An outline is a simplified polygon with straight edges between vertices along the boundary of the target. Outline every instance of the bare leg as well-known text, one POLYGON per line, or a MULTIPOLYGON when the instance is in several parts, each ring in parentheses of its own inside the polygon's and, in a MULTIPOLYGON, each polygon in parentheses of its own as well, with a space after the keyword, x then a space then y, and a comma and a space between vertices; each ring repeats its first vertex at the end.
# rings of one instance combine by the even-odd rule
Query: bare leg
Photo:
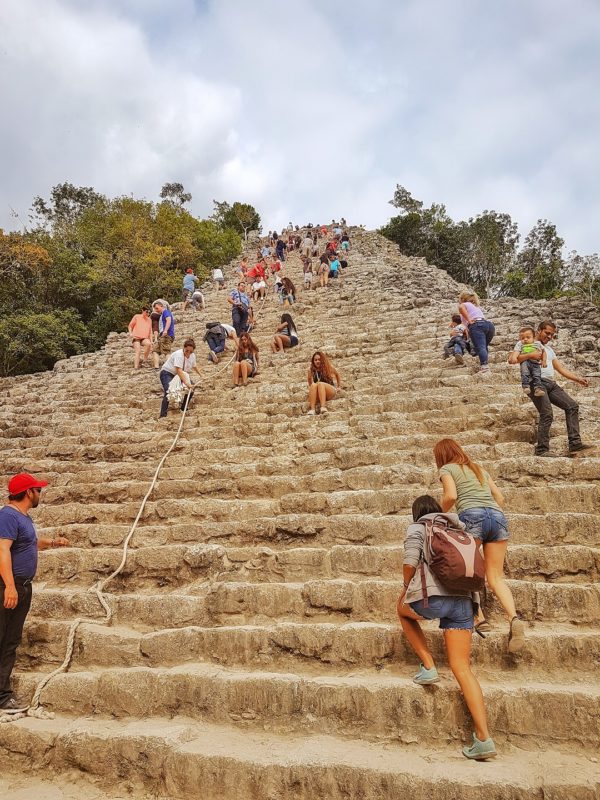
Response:
POLYGON ((250 364, 245 360, 240 363, 240 368, 242 380, 243 385, 246 386, 248 381, 248 375, 250 364))
POLYGON ((318 396, 318 383, 312 383, 309 388, 309 402, 311 410, 315 410, 317 400, 318 396))
POLYGON ((479 683, 471 668, 470 661, 472 630, 449 629, 444 631, 444 636, 449 664, 462 692, 465 702, 473 720, 476 734, 479 740, 483 741, 489 738, 489 734, 486 711, 482 691, 479 683))
POLYGON ((233 386, 235 387, 239 384, 240 372, 240 364, 239 362, 235 362, 233 366, 232 377, 233 386))
POLYGON ((150 356, 151 352, 152 345, 150 341, 151 340, 144 340, 143 345, 144 345, 143 358, 144 361, 148 360, 150 356))
POLYGON ((504 564, 508 541, 502 541, 500 542, 491 542, 483 544, 486 578, 489 586, 496 596, 507 614, 509 621, 513 619, 516 615, 516 610, 513 595, 504 578, 504 564))
POLYGON ((334 387, 326 383, 320 382, 316 385, 318 385, 319 401, 321 405, 322 411, 326 406, 326 402, 332 399, 335 395, 335 391, 334 387))
POLYGON ((140 365, 140 355, 141 345, 139 341, 133 341, 134 357, 134 369, 138 369, 140 365))
POLYGON ((403 602, 403 598, 398 601, 397 610, 398 614, 403 631, 410 645, 415 652, 426 669, 430 669, 436 665, 429 649, 424 635, 419 623, 422 618, 413 611, 411 607, 403 602))

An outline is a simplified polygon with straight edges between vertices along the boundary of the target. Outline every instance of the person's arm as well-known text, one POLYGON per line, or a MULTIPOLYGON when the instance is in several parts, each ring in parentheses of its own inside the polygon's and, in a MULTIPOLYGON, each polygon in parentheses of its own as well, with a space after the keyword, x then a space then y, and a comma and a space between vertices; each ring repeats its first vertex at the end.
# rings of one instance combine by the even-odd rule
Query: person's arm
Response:
POLYGON ((440 504, 444 513, 449 512, 454 505, 457 499, 457 491, 455 482, 451 475, 447 474, 442 474, 440 478, 442 485, 443 492, 440 504))
POLYGON ((519 364, 526 360, 542 360, 543 355, 542 351, 537 350, 531 353, 520 353, 514 350, 509 353, 508 359, 508 363, 512 365, 519 364))
POLYGON ((230 294, 227 298, 227 302, 231 304, 232 306, 235 305, 236 305, 234 301, 232 296, 230 294))
POLYGON ((133 327, 134 327, 134 323, 135 317, 134 319, 133 317, 128 326, 128 331, 130 335, 132 335, 133 327))
POLYGON ((161 335, 164 336, 168 336, 172 321, 172 317, 169 316, 164 327, 163 331, 161 335))
POLYGON ((70 542, 67 538, 63 537, 48 538, 46 537, 38 537, 38 550, 43 550, 55 548, 60 547, 70 547, 70 542))
POLYGON ((310 386, 313 384, 313 378, 312 371, 313 370, 309 369, 307 375, 307 379, 309 387, 310 386))
POLYGON ((18 603, 18 594, 15 586, 12 568, 12 561, 10 549, 13 543, 13 539, 0 539, 0 576, 5 584, 4 595, 4 608, 10 610, 15 608, 18 603))
POLYGON ((335 368, 332 368, 333 373, 336 380, 338 389, 342 388, 341 387, 341 380, 340 376, 338 372, 335 368))
POLYGON ((501 491, 500 491, 491 477, 488 477, 488 484, 493 498, 496 502, 501 508, 504 506, 505 499, 501 491))
POLYGON ((182 368, 178 367, 176 367, 176 373, 177 375, 185 386, 190 389, 192 388, 192 384, 187 382, 187 379, 184 372, 182 368))
POLYGON ((459 309, 460 316, 464 319, 466 319, 468 325, 472 324, 472 321, 464 304, 459 304, 458 310, 459 309))
POLYGON ((278 333, 284 329, 287 325, 287 323, 283 323, 279 325, 278 325, 276 329, 276 333, 278 333))
POLYGON ((558 359, 554 359, 552 363, 555 370, 561 375, 567 379, 572 381, 584 387, 589 387, 589 380, 574 373, 567 369, 558 359))

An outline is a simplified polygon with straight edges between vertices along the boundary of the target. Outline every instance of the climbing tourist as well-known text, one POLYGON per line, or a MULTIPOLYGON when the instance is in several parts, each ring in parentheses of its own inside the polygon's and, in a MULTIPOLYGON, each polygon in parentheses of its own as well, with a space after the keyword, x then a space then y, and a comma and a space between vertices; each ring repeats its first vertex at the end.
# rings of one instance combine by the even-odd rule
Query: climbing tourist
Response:
MULTIPOLYGON (((569 454, 573 455, 579 452, 592 449, 593 445, 584 444, 581 440, 579 426, 579 405, 555 381, 556 371, 563 377, 584 387, 589 387, 589 380, 570 371, 558 359, 550 343, 557 335, 557 326, 552 321, 543 321, 538 325, 537 338, 544 348, 547 360, 546 367, 541 366, 541 381, 544 392, 542 396, 532 396, 531 398, 539 414, 537 441, 535 455, 545 457, 550 455, 550 429, 553 419, 552 404, 565 411, 569 454)), ((515 349, 508 356, 508 364, 520 364, 526 360, 541 360, 543 354, 539 351, 519 354, 515 349)))
POLYGON ((168 356, 171 352, 175 334, 174 318, 165 300, 156 300, 153 304, 153 309, 160 314, 159 321, 159 329, 158 336, 153 348, 154 367, 159 368, 159 356, 164 355, 168 356))
POLYGON ((267 286, 264 278, 258 276, 254 281, 252 285, 252 298, 256 300, 265 298, 267 286))
POLYGON ((247 276, 247 272, 249 267, 248 262, 248 258, 246 256, 242 257, 242 258, 237 270, 238 274, 238 279, 245 279, 247 276))
POLYGON ((271 344, 271 349, 272 353, 283 352, 285 348, 292 348, 298 345, 299 340, 296 328, 290 313, 284 313, 281 317, 280 323, 277 327, 273 341, 271 344))
POLYGON ((174 351, 164 363, 159 375, 163 390, 163 396, 159 418, 166 417, 169 404, 168 393, 170 384, 176 376, 180 379, 184 387, 188 388, 188 395, 181 407, 182 412, 186 407, 193 390, 193 386, 190 379, 190 373, 195 371, 199 377, 201 373, 196 365, 195 347, 195 343, 193 339, 186 339, 181 349, 174 351))
POLYGON ((327 286, 329 277, 330 265, 330 261, 327 253, 320 256, 318 272, 320 284, 322 288, 327 286))
POLYGON ((329 273, 328 277, 331 279, 337 279, 339 276, 339 271, 341 267, 340 261, 336 255, 330 262, 329 267, 329 273))
POLYGON ((199 290, 195 290, 193 293, 190 301, 193 309, 197 311, 199 307, 202 311, 205 307, 205 302, 203 293, 199 290))
POLYGON ((274 276, 281 271, 281 264, 274 255, 273 257, 270 264, 271 275, 274 276))
POLYGON ((302 254, 307 257, 310 257, 312 253, 313 243, 313 239, 309 231, 307 231, 305 237, 302 242, 302 254))
POLYGON ((244 332, 240 335, 234 363, 232 371, 232 386, 235 388, 242 385, 246 386, 249 378, 253 377, 257 374, 259 366, 259 349, 253 341, 249 333, 244 332))
POLYGON ((313 288, 312 287, 313 274, 312 261, 310 257, 305 257, 302 259, 303 269, 303 274, 304 288, 307 289, 313 288))
POLYGON ((143 353, 142 362, 149 360, 152 348, 152 320, 150 319, 148 306, 143 306, 140 313, 133 316, 128 326, 128 330, 134 352, 134 369, 140 369, 140 357, 143 347, 143 353))
POLYGON ((344 232, 341 237, 341 247, 345 254, 349 251, 350 247, 350 240, 347 231, 344 231, 344 232))
POLYGON ((337 389, 341 389, 341 381, 340 376, 325 353, 318 351, 313 354, 307 376, 309 391, 308 397, 310 408, 307 414, 312 415, 319 413, 327 413, 326 403, 335 397, 336 391, 335 384, 337 384, 337 389))
MULTIPOLYGON (((433 451, 443 490, 441 506, 445 513, 455 506, 460 520, 471 535, 482 541, 487 583, 504 609, 510 624, 508 647, 510 653, 517 653, 524 647, 525 627, 517 615, 512 593, 504 578, 504 566, 509 536, 508 522, 502 510, 504 497, 488 473, 470 458, 455 440, 446 437, 436 444, 433 451)), ((492 629, 480 610, 475 630, 481 635, 492 629)))
POLYGON ((246 285, 245 281, 239 281, 237 289, 232 290, 227 300, 232 307, 232 323, 238 337, 246 328, 248 321, 248 314, 250 303, 250 299, 246 291, 246 285))
POLYGON ((467 348, 466 332, 466 328, 463 324, 459 314, 454 314, 451 319, 450 328, 450 338, 444 347, 443 356, 446 360, 450 355, 454 355, 456 363, 462 366, 465 364, 463 356, 467 348))
POLYGON ((0 509, 0 715, 23 713, 29 705, 16 699, 11 689, 10 680, 16 657, 17 648, 21 641, 24 624, 30 608, 32 593, 32 581, 37 571, 38 551, 58 547, 67 547, 71 544, 68 539, 59 536, 52 538, 37 537, 34 524, 28 513, 39 505, 42 489, 48 485, 46 481, 36 479, 32 474, 20 473, 11 478, 8 484, 8 503, 0 509))
POLYGON ((280 299, 284 307, 289 307, 296 301, 296 293, 295 286, 289 277, 283 277, 280 294, 280 299))
POLYGON ((287 246, 281 238, 278 238, 275 247, 276 255, 279 261, 284 262, 285 260, 285 250, 287 246))
POLYGON ((157 311, 154 308, 150 314, 151 326, 151 340, 154 345, 158 339, 159 331, 159 327, 161 314, 157 311))
POLYGON ((199 281, 198 277, 193 273, 193 269, 188 268, 183 278, 183 287, 182 292, 183 310, 185 311, 199 281))
POLYGON ((545 394, 545 390, 542 384, 541 377, 541 369, 547 367, 547 355, 544 347, 539 340, 535 339, 535 329, 531 326, 526 325, 520 328, 519 333, 519 340, 516 344, 512 352, 516 352, 520 355, 533 353, 537 351, 542 354, 541 360, 535 359, 526 359, 520 362, 520 366, 521 382, 523 390, 528 396, 533 392, 533 396, 537 397, 541 397, 545 394))
POLYGON ((217 291, 225 288, 225 278, 222 270, 219 266, 213 269, 212 278, 214 283, 214 287, 217 291))
POLYGON ((232 326, 225 323, 215 322, 210 322, 206 324, 206 332, 203 338, 209 348, 208 360, 216 364, 219 362, 218 355, 226 350, 226 343, 228 339, 232 340, 237 348, 238 341, 235 330, 232 326))
POLYGON ((466 326, 473 348, 480 361, 480 373, 489 373, 489 363, 488 348, 495 334, 495 328, 492 322, 486 319, 483 311, 479 305, 479 298, 474 292, 462 292, 459 297, 459 308, 462 324, 466 326))
POLYGON ((471 668, 471 651, 475 595, 471 591, 448 590, 430 567, 427 552, 427 524, 439 518, 454 527, 463 527, 455 514, 443 514, 442 509, 433 496, 423 495, 415 499, 412 508, 413 523, 408 526, 404 547, 403 574, 403 589, 398 601, 397 609, 403 631, 410 645, 422 662, 413 682, 424 686, 439 682, 440 678, 431 652, 419 623, 423 620, 440 619, 439 627, 442 631, 449 665, 460 687, 475 728, 472 745, 463 748, 463 753, 468 759, 483 760, 495 757, 497 753, 488 729, 486 711, 481 687, 471 668))

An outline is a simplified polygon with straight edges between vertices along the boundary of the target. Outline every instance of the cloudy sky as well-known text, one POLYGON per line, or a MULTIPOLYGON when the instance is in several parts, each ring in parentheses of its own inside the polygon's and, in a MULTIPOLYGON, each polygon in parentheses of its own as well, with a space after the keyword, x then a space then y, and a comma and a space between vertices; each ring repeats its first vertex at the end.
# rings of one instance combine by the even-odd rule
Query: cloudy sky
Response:
POLYGON ((0 227, 17 228, 10 205, 26 220, 32 197, 65 180, 113 195, 125 192, 155 200, 164 181, 180 181, 193 194, 192 211, 200 216, 210 214, 213 198, 253 202, 261 213, 265 227, 343 216, 372 228, 385 222, 394 211, 387 203, 399 182, 427 203, 444 201, 453 218, 467 217, 487 208, 512 213, 524 234, 539 216, 555 221, 569 248, 588 253, 600 250, 600 106, 597 100, 600 71, 600 1, 589 0, 289 0, 0 0, 0 227))

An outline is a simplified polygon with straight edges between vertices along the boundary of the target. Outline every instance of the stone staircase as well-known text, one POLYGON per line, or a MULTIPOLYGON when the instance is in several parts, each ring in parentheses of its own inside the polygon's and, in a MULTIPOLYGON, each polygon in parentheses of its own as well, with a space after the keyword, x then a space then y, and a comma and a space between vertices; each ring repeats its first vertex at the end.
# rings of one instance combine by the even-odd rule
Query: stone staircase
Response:
MULTIPOLYGON (((85 623, 79 631, 71 670, 53 680, 41 696, 52 720, 24 719, 0 726, 4 786, 30 787, 36 797, 146 797, 278 800, 283 798, 476 800, 590 800, 600 798, 600 581, 600 458, 533 458, 533 409, 522 397, 517 372, 504 363, 521 322, 551 316, 560 323, 559 357, 585 373, 598 372, 598 311, 563 299, 552 304, 502 300, 485 305, 498 330, 488 377, 440 358, 459 287, 448 275, 418 259, 407 259, 379 235, 353 229, 350 267, 337 286, 304 292, 292 310, 301 338, 299 348, 272 357, 267 346, 282 309, 270 295, 259 317, 255 338, 261 349, 261 374, 246 388, 230 389, 230 375, 205 362, 204 321, 228 317, 224 293, 208 292, 208 311, 176 313, 178 340, 195 333, 204 381, 135 534, 124 571, 106 590, 115 615, 111 627, 85 623), (507 570, 518 607, 528 624, 526 652, 518 659, 506 654, 507 624, 491 598, 488 611, 495 631, 472 648, 500 758, 478 765, 464 760, 458 745, 470 737, 470 726, 435 624, 428 630, 444 680, 428 690, 412 684, 416 663, 399 630, 394 610, 401 584, 402 544, 413 498, 424 491, 439 491, 431 447, 441 436, 454 436, 492 473, 505 493, 512 534, 507 570), (313 350, 325 349, 341 373, 344 386, 327 416, 306 417, 306 370, 313 350)), ((19 692, 31 693, 39 679, 63 661, 69 624, 75 616, 104 617, 90 586, 120 563, 123 542, 159 460, 173 438, 180 412, 157 421, 161 389, 154 370, 131 371, 132 356, 123 335, 111 334, 104 350, 59 363, 53 372, 0 382, 3 486, 8 475, 25 468, 51 481, 36 515, 39 534, 66 534, 74 545, 68 550, 43 552, 16 674, 19 692)), ((581 405, 583 438, 594 443, 600 432, 599 389, 568 386, 581 405)), ((551 448, 558 455, 567 449, 562 413, 557 412, 551 448)), ((301 288, 300 259, 292 253, 285 269, 301 288)))

